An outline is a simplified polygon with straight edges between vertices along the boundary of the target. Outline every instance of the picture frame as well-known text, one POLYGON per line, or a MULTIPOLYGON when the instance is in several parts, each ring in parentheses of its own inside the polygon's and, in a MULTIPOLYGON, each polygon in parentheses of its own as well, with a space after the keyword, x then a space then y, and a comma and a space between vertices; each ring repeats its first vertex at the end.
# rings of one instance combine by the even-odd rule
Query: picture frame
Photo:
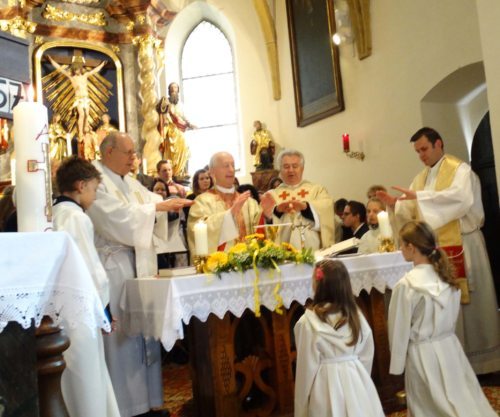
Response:
POLYGON ((335 23, 334 0, 286 0, 290 44, 294 85, 296 114, 298 127, 303 127, 340 112, 344 110, 344 103, 339 60, 339 49, 333 42, 332 37, 336 31, 335 23))

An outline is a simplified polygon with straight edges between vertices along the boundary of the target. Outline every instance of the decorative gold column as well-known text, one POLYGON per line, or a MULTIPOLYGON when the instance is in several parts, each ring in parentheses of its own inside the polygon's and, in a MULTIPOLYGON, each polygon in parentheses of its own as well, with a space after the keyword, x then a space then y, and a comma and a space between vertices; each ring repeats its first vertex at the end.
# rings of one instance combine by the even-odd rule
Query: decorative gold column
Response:
MULTIPOLYGON (((143 117, 143 123, 141 131, 141 137, 145 142, 142 155, 147 161, 148 173, 155 172, 156 163, 162 158, 159 149, 162 138, 157 128, 159 123, 159 115, 155 108, 158 101, 155 71, 156 68, 155 59, 156 54, 155 49, 159 47, 161 42, 151 33, 144 33, 134 37, 133 41, 134 45, 138 46, 138 56, 140 92, 140 97, 142 101, 141 109, 141 113, 143 117)), ((138 16, 142 19, 141 23, 144 22, 144 16, 138 16)))

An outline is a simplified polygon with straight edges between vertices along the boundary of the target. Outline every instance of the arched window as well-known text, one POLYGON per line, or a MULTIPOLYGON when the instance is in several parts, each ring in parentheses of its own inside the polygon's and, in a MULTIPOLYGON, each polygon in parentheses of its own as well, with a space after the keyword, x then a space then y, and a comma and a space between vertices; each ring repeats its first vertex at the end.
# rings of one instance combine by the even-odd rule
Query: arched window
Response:
POLYGON ((232 49, 228 40, 222 31, 215 25, 205 20, 197 25, 188 36, 181 53, 181 81, 185 115, 198 129, 187 131, 186 138, 191 154, 189 162, 188 171, 191 176, 196 170, 208 164, 210 156, 217 151, 229 151, 234 157, 237 170, 242 166, 236 88, 232 49))

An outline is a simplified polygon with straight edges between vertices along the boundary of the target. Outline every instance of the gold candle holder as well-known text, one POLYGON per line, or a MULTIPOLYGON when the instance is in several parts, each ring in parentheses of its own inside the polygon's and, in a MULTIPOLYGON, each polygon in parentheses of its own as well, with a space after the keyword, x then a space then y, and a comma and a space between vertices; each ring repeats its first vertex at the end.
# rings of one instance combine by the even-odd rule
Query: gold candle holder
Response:
POLYGON ((193 260, 194 265, 196 269, 196 273, 200 274, 205 273, 205 267, 208 257, 207 255, 194 255, 193 260))
POLYGON ((379 238, 380 242, 378 249, 378 252, 395 252, 396 250, 394 239, 391 237, 382 237, 384 238, 379 238))

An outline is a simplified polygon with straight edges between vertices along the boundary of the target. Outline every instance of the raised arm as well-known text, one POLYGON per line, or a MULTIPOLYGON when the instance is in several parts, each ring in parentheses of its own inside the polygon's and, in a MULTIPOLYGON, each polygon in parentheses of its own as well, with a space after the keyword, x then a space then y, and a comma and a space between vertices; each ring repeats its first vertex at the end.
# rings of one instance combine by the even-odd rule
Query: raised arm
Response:
POLYGON ((93 75, 99 72, 104 66, 107 62, 108 61, 102 61, 100 64, 93 69, 87 72, 86 75, 89 76, 93 75))
POLYGON ((51 63, 56 69, 56 70, 60 72, 64 75, 69 78, 71 77, 71 73, 61 66, 49 55, 47 55, 48 59, 51 63))

